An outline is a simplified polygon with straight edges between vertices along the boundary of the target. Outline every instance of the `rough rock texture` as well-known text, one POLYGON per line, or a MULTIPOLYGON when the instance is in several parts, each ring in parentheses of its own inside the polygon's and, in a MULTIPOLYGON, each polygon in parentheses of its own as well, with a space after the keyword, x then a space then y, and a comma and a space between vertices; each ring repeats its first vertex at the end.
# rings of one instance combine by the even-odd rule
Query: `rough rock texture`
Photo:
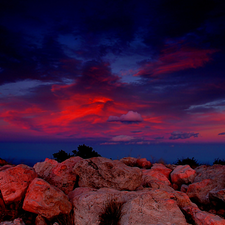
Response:
POLYGON ((15 219, 15 220, 11 222, 12 221, 5 221, 0 223, 0 225, 25 225, 25 224, 22 219, 19 218, 15 219))
POLYGON ((137 166, 141 168, 147 168, 145 169, 151 168, 151 162, 149 161, 145 158, 139 158, 141 159, 137 159, 137 166))
POLYGON ((183 208, 183 209, 192 219, 196 225, 223 225, 225 224, 225 220, 218 216, 204 211, 201 211, 198 207, 188 206, 186 207, 183 208))
POLYGON ((192 169, 189 165, 180 165, 176 167, 171 174, 170 173, 172 183, 176 184, 179 188, 182 184, 184 184, 192 183, 193 182, 196 175, 196 171, 192 169))
POLYGON ((184 216, 178 206, 175 200, 169 198, 171 197, 156 195, 160 193, 155 193, 150 191, 149 193, 142 193, 137 196, 130 201, 126 202, 123 207, 122 210, 123 215, 121 219, 121 224, 134 225, 138 224, 147 225, 151 224, 152 225, 164 224, 184 225, 188 224, 184 216))
POLYGON ((170 174, 172 171, 173 170, 166 167, 166 166, 160 163, 155 163, 151 168, 152 171, 156 171, 161 173, 165 175, 168 179, 170 178, 170 174))
POLYGON ((128 166, 134 167, 137 166, 137 158, 131 157, 125 157, 119 160, 128 166))
POLYGON ((203 180, 189 185, 186 193, 187 193, 188 196, 196 202, 203 204, 209 204, 209 194, 208 194, 210 190, 214 189, 217 185, 213 180, 209 179, 205 179, 203 180))
POLYGON ((74 189, 74 186, 76 182, 77 175, 72 172, 73 168, 77 162, 81 161, 83 159, 82 158, 78 156, 76 157, 72 157, 60 163, 54 160, 46 158, 47 159, 43 162, 35 163, 34 168, 35 170, 39 176, 51 184, 59 188, 67 194, 74 189))
POLYGON ((88 188, 77 188, 69 194, 71 202, 73 203, 74 209, 74 220, 75 224, 95 225, 99 224, 99 215, 104 212, 105 206, 112 200, 116 202, 120 202, 124 203, 122 207, 122 213, 121 224, 137 224, 176 224, 178 225, 187 224, 184 216, 180 210, 175 200, 170 198, 174 198, 174 195, 165 191, 159 190, 150 191, 148 188, 142 191, 120 191, 108 188, 97 189, 99 190, 88 188))
POLYGON ((209 193, 209 198, 212 200, 218 200, 216 201, 221 200, 224 204, 225 202, 225 189, 218 190, 214 189, 216 190, 211 190, 209 193))
POLYGON ((35 220, 35 225, 47 225, 47 224, 44 218, 40 215, 38 215, 35 220))
POLYGON ((0 171, 1 171, 5 170, 14 166, 11 165, 5 165, 0 167, 0 171))
POLYGON ((217 190, 225 188, 225 165, 220 165, 216 164, 212 166, 201 166, 196 168, 196 171, 197 175, 194 180, 194 182, 199 182, 205 179, 209 179, 213 180, 213 182, 217 184, 217 190))
POLYGON ((152 169, 148 170, 142 170, 143 174, 143 179, 142 184, 143 186, 147 186, 148 187, 151 182, 151 180, 155 180, 163 182, 167 185, 171 185, 171 184, 167 177, 160 171, 156 169, 152 169))
POLYGON ((40 178, 35 178, 31 183, 26 193, 26 195, 23 204, 23 209, 26 211, 32 212, 40 215, 48 219, 50 219, 60 214, 60 213, 65 214, 69 214, 72 208, 72 206, 68 199, 68 196, 67 196, 59 189, 51 185, 47 182, 40 178))
POLYGON ((30 167, 26 165, 20 164, 20 165, 6 169, 7 170, 0 171, 0 188, 5 204, 9 204, 9 203, 17 201, 21 201, 24 196, 25 193, 28 186, 33 179, 37 177, 37 175, 34 170, 30 167))
POLYGON ((86 159, 78 162, 75 166, 73 170, 74 173, 78 174, 79 178, 78 186, 82 187, 86 187, 99 188, 108 187, 113 188, 119 190, 134 190, 141 185, 142 179, 142 172, 139 168, 126 166, 125 164, 117 160, 112 160, 102 157, 95 157, 90 159, 86 159))

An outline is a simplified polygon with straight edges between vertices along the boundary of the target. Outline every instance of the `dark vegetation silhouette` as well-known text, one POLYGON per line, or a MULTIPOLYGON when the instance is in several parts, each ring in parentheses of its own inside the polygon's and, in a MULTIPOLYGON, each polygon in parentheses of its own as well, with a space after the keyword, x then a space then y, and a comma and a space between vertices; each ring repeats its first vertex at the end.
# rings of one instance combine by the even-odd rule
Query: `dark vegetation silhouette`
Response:
POLYGON ((225 165, 225 160, 223 158, 222 160, 218 158, 214 160, 213 164, 216 164, 225 165))
POLYGON ((87 146, 85 144, 77 146, 78 150, 72 150, 73 154, 67 153, 63 150, 61 150, 58 152, 53 154, 54 159, 59 162, 62 162, 71 157, 76 156, 80 156, 82 158, 86 159, 94 157, 101 157, 101 155, 95 151, 94 151, 92 147, 88 146, 87 146))
POLYGON ((120 220, 122 215, 122 211, 121 213, 123 203, 121 202, 116 202, 115 200, 111 200, 105 207, 105 208, 102 214, 100 214, 99 219, 100 222, 99 225, 118 225, 120 224, 120 220))
POLYGON ((54 159, 58 161, 59 162, 65 161, 67 159, 71 157, 71 155, 67 153, 63 150, 61 150, 58 152, 53 154, 54 159))
POLYGON ((188 165, 192 168, 195 168, 199 166, 200 165, 196 159, 195 160, 193 156, 192 158, 186 157, 188 158, 178 159, 177 160, 175 163, 175 165, 188 165))

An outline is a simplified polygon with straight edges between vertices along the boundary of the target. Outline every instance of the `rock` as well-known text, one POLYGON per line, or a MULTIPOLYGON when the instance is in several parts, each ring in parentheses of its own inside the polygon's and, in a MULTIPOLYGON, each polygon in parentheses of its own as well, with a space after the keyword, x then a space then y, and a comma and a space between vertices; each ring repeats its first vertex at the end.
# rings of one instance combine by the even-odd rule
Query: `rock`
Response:
POLYGON ((6 160, 0 158, 0 166, 3 166, 9 164, 6 160))
POLYGON ((145 169, 151 168, 151 162, 149 161, 145 158, 139 158, 141 159, 137 159, 137 166, 141 168, 147 168, 145 169))
POLYGON ((156 171, 162 173, 160 174, 164 174, 169 180, 169 176, 172 171, 172 170, 163 165, 164 164, 159 163, 155 163, 151 168, 152 171, 156 171))
POLYGON ((190 185, 182 184, 181 187, 180 191, 186 193, 189 186, 190 185))
POLYGON ((16 220, 15 218, 13 222, 7 221, 1 222, 0 225, 25 225, 25 224, 21 218, 17 218, 16 220))
POLYGON ((82 158, 78 156, 76 157, 71 157, 61 163, 58 163, 57 161, 50 159, 47 158, 44 162, 37 163, 33 166, 38 175, 45 180, 51 184, 59 188, 67 194, 74 189, 74 186, 76 182, 77 175, 72 172, 73 168, 77 162, 81 161, 83 159, 82 158))
POLYGON ((6 170, 6 169, 14 167, 11 165, 5 165, 0 167, 0 171, 6 170))
POLYGON ((133 157, 125 157, 119 160, 128 166, 134 167, 137 166, 137 159, 133 157))
POLYGON ((134 190, 140 186, 142 181, 142 172, 139 168, 126 166, 125 164, 117 160, 112 160, 102 157, 93 157, 95 158, 81 160, 74 166, 73 172, 79 176, 79 180, 78 184, 80 187, 84 187, 101 188, 106 187, 113 188, 119 190, 134 190))
POLYGON ((31 167, 21 164, 14 167, 6 169, 7 170, 0 171, 0 188, 5 204, 9 204, 9 203, 21 201, 28 187, 28 186, 33 179, 37 177, 37 175, 34 170, 31 167))
POLYGON ((23 204, 23 209, 26 211, 35 213, 40 215, 48 219, 51 219, 56 216, 60 214, 69 214, 72 208, 72 206, 68 199, 68 196, 67 196, 59 189, 51 185, 47 182, 40 178, 35 178, 31 183, 26 193, 25 198, 23 204))
POLYGON ((225 224, 225 220, 218 216, 204 211, 201 211, 198 207, 188 206, 186 207, 183 208, 183 209, 192 219, 196 225, 223 225, 225 224))
POLYGON ((186 192, 190 199, 192 199, 196 202, 201 204, 205 204, 206 205, 210 203, 209 198, 209 191, 215 188, 217 185, 213 180, 209 179, 205 179, 203 180, 189 185, 187 191, 188 192, 186 192))
POLYGON ((47 224, 44 218, 40 215, 38 215, 35 220, 35 225, 47 225, 47 224))
POLYGON ((197 175, 194 180, 194 182, 198 182, 202 181, 206 179, 210 179, 213 180, 214 184, 215 182, 217 186, 217 190, 225 188, 225 165, 220 165, 216 164, 212 166, 201 166, 196 168, 196 171, 197 175))
POLYGON ((171 186, 171 184, 167 177, 162 173, 159 170, 155 169, 157 170, 153 169, 149 169, 151 170, 142 170, 143 174, 143 179, 142 184, 144 187, 148 187, 151 182, 151 180, 161 181, 162 182, 169 186, 170 184, 171 186))
POLYGON ((159 189, 158 192, 154 191, 139 194, 138 196, 125 203, 122 208, 122 213, 121 224, 130 224, 128 225, 136 224, 147 225, 151 224, 152 225, 165 224, 171 225, 169 224, 178 225, 187 225, 186 219, 180 210, 175 200, 171 199, 166 191, 163 195, 159 189))
POLYGON ((210 191, 209 192, 209 197, 210 199, 215 201, 216 200, 218 201, 219 200, 225 203, 225 189, 217 190, 216 189, 218 188, 214 189, 210 191))
POLYGON ((182 184, 186 184, 191 183, 193 182, 196 175, 196 171, 192 169, 189 165, 180 165, 176 167, 171 174, 170 173, 172 183, 176 184, 178 187, 179 188, 182 184))
POLYGON ((88 224, 95 225, 99 224, 100 220, 100 215, 104 213, 104 209, 111 201, 123 203, 121 214, 122 212, 121 220, 120 224, 140 224, 144 225, 151 224, 177 224, 181 225, 183 224, 187 224, 184 216, 180 210, 175 200, 170 198, 174 198, 174 195, 165 191, 157 190, 149 191, 149 189, 145 189, 142 191, 119 191, 114 189, 106 188, 97 189, 83 188, 77 188, 69 194, 74 207, 74 220, 75 224, 88 224))

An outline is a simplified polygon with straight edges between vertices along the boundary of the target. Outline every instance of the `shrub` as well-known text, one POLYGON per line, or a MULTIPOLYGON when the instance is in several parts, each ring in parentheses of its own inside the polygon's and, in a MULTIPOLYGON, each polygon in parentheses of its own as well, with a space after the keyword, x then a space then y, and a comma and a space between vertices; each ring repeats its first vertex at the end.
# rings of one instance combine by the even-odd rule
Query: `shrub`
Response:
POLYGON ((71 155, 67 153, 63 150, 61 150, 58 152, 53 154, 54 159, 58 161, 59 162, 61 162, 71 157, 71 155))
POLYGON ((86 146, 84 143, 83 145, 79 145, 78 147, 78 151, 76 150, 71 151, 74 153, 74 156, 79 156, 84 159, 95 157, 98 157, 102 155, 99 154, 95 151, 94 151, 92 147, 86 146))
POLYGON ((99 225, 118 225, 120 221, 122 215, 122 211, 121 213, 123 203, 121 202, 116 202, 115 200, 111 200, 106 206, 103 213, 101 214, 100 214, 99 218, 100 222, 99 225))
POLYGON ((216 164, 225 165, 225 160, 223 158, 222 160, 218 158, 214 160, 213 164, 216 164))
POLYGON ((192 168, 195 168, 200 165, 195 158, 194 160, 194 157, 190 158, 189 158, 190 157, 183 159, 178 159, 176 163, 174 164, 179 165, 188 165, 192 168))

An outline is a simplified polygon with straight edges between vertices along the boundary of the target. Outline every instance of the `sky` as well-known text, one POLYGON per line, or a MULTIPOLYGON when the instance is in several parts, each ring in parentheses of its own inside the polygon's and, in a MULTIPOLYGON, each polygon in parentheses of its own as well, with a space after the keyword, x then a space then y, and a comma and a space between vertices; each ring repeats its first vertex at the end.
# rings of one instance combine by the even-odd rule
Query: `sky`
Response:
MULTIPOLYGON (((75 147, 79 144, 95 146, 107 157, 119 155, 123 151, 130 151, 134 148, 140 153, 153 146, 181 146, 192 145, 197 150, 199 145, 210 146, 213 152, 216 146, 225 146, 225 11, 225 2, 221 0, 97 0, 70 1, 66 0, 34 0, 30 1, 20 0, 0 0, 0 157, 15 152, 19 144, 51 143, 52 147, 44 147, 52 151, 69 143, 75 147)), ((33 147, 28 153, 35 155, 39 149, 33 147)), ((225 156, 225 150, 220 149, 220 156, 225 156)), ((17 150, 18 155, 27 155, 21 150, 17 150)))

